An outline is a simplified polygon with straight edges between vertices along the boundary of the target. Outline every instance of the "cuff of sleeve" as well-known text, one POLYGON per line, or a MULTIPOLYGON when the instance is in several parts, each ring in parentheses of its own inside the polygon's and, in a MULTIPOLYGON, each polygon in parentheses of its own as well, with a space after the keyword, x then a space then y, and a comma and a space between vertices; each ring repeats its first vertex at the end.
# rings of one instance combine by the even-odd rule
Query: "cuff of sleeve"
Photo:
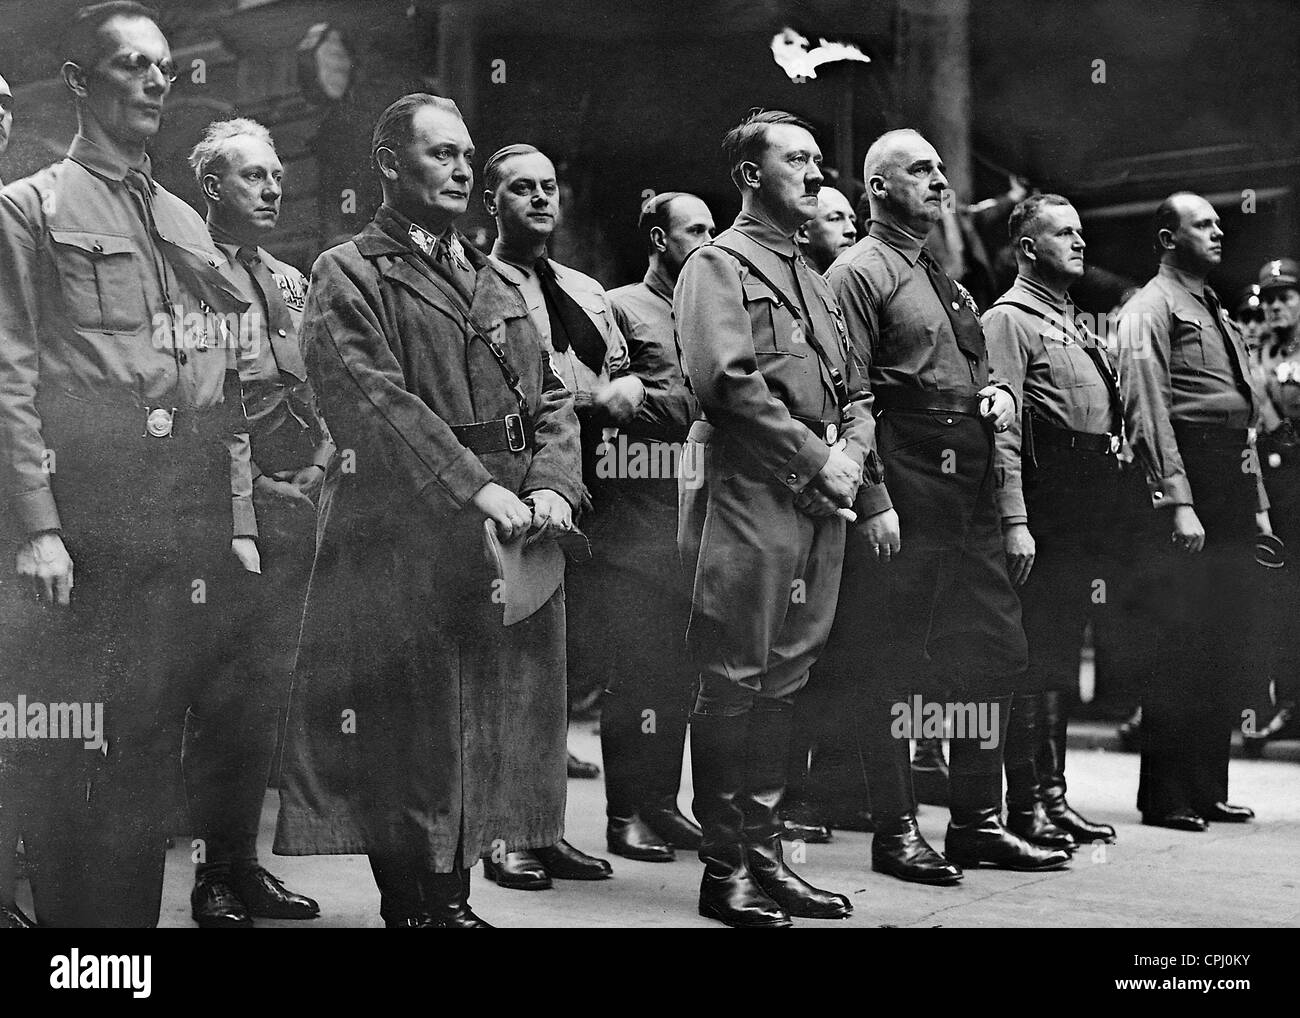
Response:
POLYGON ((232 501, 232 537, 249 537, 256 538, 258 534, 254 505, 250 496, 233 496, 232 501))
POLYGON ((61 523, 51 490, 46 487, 13 496, 11 500, 12 511, 26 534, 31 535, 46 531, 61 531, 61 523))
POLYGON ((830 447, 808 431, 807 439, 797 453, 782 467, 776 471, 777 478, 793 491, 799 492, 809 484, 825 464, 830 454, 830 447))
POLYGON ((1176 474, 1151 483, 1150 488, 1152 504, 1154 508, 1163 508, 1175 505, 1194 505, 1190 484, 1185 474, 1176 474))
POLYGON ((892 501, 885 484, 881 483, 861 486, 855 500, 856 510, 860 519, 864 519, 892 508, 892 501))
POLYGON ((1024 501, 1023 492, 1018 490, 1004 490, 997 493, 997 505, 1004 524, 1011 522, 1027 522, 1027 508, 1024 501))
POLYGON ((446 469, 438 478, 442 490, 454 500, 458 507, 463 507, 468 504, 475 494, 487 484, 494 480, 493 476, 475 455, 466 448, 461 456, 446 469))

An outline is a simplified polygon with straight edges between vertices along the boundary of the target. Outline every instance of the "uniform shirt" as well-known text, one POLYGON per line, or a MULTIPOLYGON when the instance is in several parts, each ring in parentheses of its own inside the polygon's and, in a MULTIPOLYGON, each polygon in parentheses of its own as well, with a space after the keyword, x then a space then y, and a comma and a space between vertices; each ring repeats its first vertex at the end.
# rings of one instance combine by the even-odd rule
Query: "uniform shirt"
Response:
MULTIPOLYGON (((1267 349, 1262 351, 1257 367, 1258 377, 1278 414, 1283 418, 1294 420, 1300 419, 1300 345, 1288 351, 1280 350, 1275 354, 1270 354, 1267 349)), ((1274 428, 1281 422, 1274 418, 1271 423, 1274 428)))
MULTIPOLYGON (((797 418, 841 426, 848 453, 860 465, 874 459, 874 424, 871 395, 851 354, 842 315, 827 282, 802 260, 791 237, 766 220, 742 211, 731 228, 694 252, 684 265, 675 290, 673 308, 686 375, 706 419, 740 447, 779 483, 798 493, 812 481, 829 457, 828 445, 797 418), (828 373, 807 339, 809 330, 827 357, 840 367, 849 395, 849 405, 841 410, 828 373), (803 312, 797 320, 769 286, 721 248, 730 246, 751 260, 803 312)), ((855 504, 860 514, 876 514, 892 506, 876 471, 869 469, 855 504)))
POLYGON ((553 369, 571 392, 589 394, 609 380, 628 374, 630 370, 627 344, 613 317, 605 291, 596 280, 548 258, 558 285, 579 304, 604 338, 606 350, 602 369, 598 374, 580 360, 574 347, 570 346, 562 353, 555 351, 552 345, 550 320, 540 283, 533 268, 506 261, 496 247, 490 259, 502 276, 519 290, 549 354, 553 369))
MULTIPOLYGON (((38 393, 67 394, 73 398, 141 411, 142 433, 146 409, 158 407, 205 410, 222 406, 227 367, 233 368, 234 335, 226 320, 210 312, 244 308, 216 270, 220 262, 203 222, 188 205, 151 180, 149 159, 137 168, 150 192, 149 205, 159 241, 170 246, 166 258, 144 220, 144 201, 126 183, 131 168, 78 133, 65 159, 5 188, 0 196, 0 446, 6 450, 0 484, 19 525, 29 534, 61 527, 43 457, 38 393)), ((247 435, 242 432, 242 414, 232 410, 230 438, 234 535, 255 536, 247 435)))
POLYGON ((868 383, 878 397, 894 389, 937 391, 957 397, 973 396, 991 382, 1004 383, 991 372, 986 354, 969 358, 959 346, 949 314, 970 315, 978 329, 978 312, 968 294, 953 281, 961 297, 958 308, 946 308, 920 260, 923 241, 885 222, 872 220, 865 237, 838 257, 826 275, 843 310, 852 344, 866 366, 868 383))
POLYGON ((218 251, 227 257, 220 269, 250 303, 250 312, 241 317, 237 361, 245 410, 249 423, 255 477, 260 472, 275 473, 316 463, 323 468, 326 463, 313 460, 316 450, 330 436, 317 410, 297 341, 308 283, 302 273, 257 246, 256 251, 273 278, 288 313, 289 322, 271 331, 271 315, 250 268, 239 257, 240 243, 210 224, 210 233, 218 251))
MULTIPOLYGON (((1104 344, 1091 332, 1076 324, 1074 305, 1036 281, 1020 274, 1007 292, 981 317, 991 369, 1007 382, 1019 405, 1030 410, 1050 426, 1080 432, 1105 435, 1116 425, 1111 392, 1085 348, 1092 347, 1110 362, 1104 344), (1047 316, 1043 319, 1004 302, 1022 304, 1047 316)), ((995 435, 998 464, 997 500, 1004 524, 1027 523, 1021 472, 1022 417, 1017 414, 1008 430, 995 435)))
MULTIPOLYGON (((1168 264, 1161 264, 1158 273, 1121 310, 1116 324, 1124 400, 1132 409, 1132 432, 1129 437, 1135 453, 1146 467, 1153 506, 1194 505, 1192 493, 1175 437, 1173 422, 1247 430, 1254 425, 1261 404, 1251 385, 1249 361, 1239 329, 1220 308, 1221 332, 1207 301, 1205 283, 1168 264)), ((1261 482, 1259 488, 1259 509, 1268 508, 1261 482)))
POLYGON ((614 318, 628 345, 631 371, 642 381, 647 395, 635 419, 620 429, 628 435, 677 442, 684 441, 691 423, 697 415, 698 407, 685 382, 672 319, 673 285, 664 274, 651 267, 642 282, 611 290, 608 295, 614 318))

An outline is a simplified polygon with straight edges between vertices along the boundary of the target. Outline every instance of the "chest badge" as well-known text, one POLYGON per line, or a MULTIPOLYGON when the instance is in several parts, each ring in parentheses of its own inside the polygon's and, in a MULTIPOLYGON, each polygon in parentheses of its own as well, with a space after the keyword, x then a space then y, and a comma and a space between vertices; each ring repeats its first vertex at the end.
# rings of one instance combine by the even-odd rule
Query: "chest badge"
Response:
POLYGON ((301 312, 305 309, 306 286, 304 282, 284 274, 277 273, 273 276, 280 290, 283 301, 290 310, 301 312))
POLYGON ((805 338, 804 323, 800 320, 796 319, 793 323, 791 329, 790 340, 791 344, 796 346, 802 345, 806 342, 805 338))

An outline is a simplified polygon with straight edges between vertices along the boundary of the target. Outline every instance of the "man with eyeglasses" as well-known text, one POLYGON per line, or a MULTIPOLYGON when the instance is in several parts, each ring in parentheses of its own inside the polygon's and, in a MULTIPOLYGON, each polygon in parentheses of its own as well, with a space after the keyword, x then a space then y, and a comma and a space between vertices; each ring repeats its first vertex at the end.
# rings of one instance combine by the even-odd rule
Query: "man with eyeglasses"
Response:
POLYGON ((62 78, 75 100, 79 130, 65 159, 0 191, 0 446, 6 450, 0 482, 15 543, 23 643, 6 663, 0 700, 67 705, 84 723, 35 732, 66 737, 25 740, 6 762, 5 789, 28 797, 23 826, 37 922, 52 927, 156 926, 185 706, 229 650, 221 638, 239 568, 259 572, 246 428, 231 349, 229 319, 249 306, 224 280, 203 222, 190 207, 153 181, 145 143, 156 134, 174 73, 169 46, 149 8, 119 1, 81 9, 66 34, 62 78))

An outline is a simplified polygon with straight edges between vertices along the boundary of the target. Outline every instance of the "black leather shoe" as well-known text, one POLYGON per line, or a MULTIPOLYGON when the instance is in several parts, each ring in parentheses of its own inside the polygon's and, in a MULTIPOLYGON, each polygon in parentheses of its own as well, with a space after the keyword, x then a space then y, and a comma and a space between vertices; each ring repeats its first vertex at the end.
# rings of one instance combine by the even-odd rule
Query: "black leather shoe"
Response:
POLYGON ((202 928, 249 928, 253 926, 252 919, 242 901, 235 893, 226 876, 208 876, 197 879, 190 896, 193 920, 202 928))
POLYGON ((606 834, 608 850, 613 854, 637 861, 658 862, 672 862, 675 858, 675 852, 636 814, 628 818, 608 817, 606 834))
POLYGON ((877 830, 872 843, 872 870, 910 882, 949 886, 958 883, 963 877, 962 870, 932 848, 921 835, 914 815, 909 814, 899 819, 893 833, 877 830))
POLYGON ((469 906, 468 900, 470 884, 468 868, 459 868, 447 873, 432 874, 428 879, 425 900, 428 915, 433 919, 435 928, 491 928, 489 924, 476 915, 469 906))
POLYGON ((831 831, 815 812, 810 804, 802 802, 793 804, 784 805, 781 810, 781 818, 782 826, 781 837, 788 841, 802 841, 809 844, 822 844, 830 842, 832 837, 831 831))
POLYGON ((562 839, 553 845, 534 849, 533 853, 540 862, 549 876, 556 879, 585 880, 602 880, 612 876, 613 870, 608 861, 585 854, 562 839))
POLYGON ((853 909, 850 899, 845 895, 820 889, 810 884, 786 866, 783 859, 780 836, 762 842, 746 844, 747 862, 750 870, 761 889, 783 911, 790 916, 815 919, 840 919, 849 917, 853 909))
POLYGON ((694 851, 699 849, 702 838, 701 828, 681 813, 677 805, 675 794, 664 797, 657 805, 643 808, 639 813, 642 820, 667 844, 675 849, 694 851))
POLYGON ((1224 802, 1217 802, 1201 808, 1197 811, 1207 822, 1245 823, 1254 819, 1255 815, 1254 811, 1247 807, 1229 804, 1224 802))
POLYGON ((1207 830, 1209 825, 1205 819, 1195 812, 1189 809, 1179 809, 1166 814, 1158 814, 1142 813, 1142 824, 1149 826, 1154 826, 1189 832, 1203 832, 1207 830))
MULTIPOLYGON (((709 859, 706 863, 700 891, 698 911, 701 916, 719 921, 732 928, 785 928, 793 926, 789 915, 767 895, 742 860, 736 865, 729 865, 720 859, 709 859)), ((734 846, 735 850, 744 855, 742 846, 734 846)))
POLYGON ((37 928, 35 923, 28 917, 15 905, 0 904, 0 929, 29 928, 37 928))
POLYGON ((1047 815, 1042 803, 1036 801, 1032 807, 1027 809, 1013 809, 1008 806, 1006 826, 1008 830, 1032 844, 1047 848, 1073 852, 1078 846, 1073 836, 1050 819, 1047 815))
POLYGON ((1046 814, 1051 823, 1071 836, 1078 845, 1092 844, 1098 841, 1112 845, 1116 840, 1116 832, 1113 826, 1089 821, 1070 806, 1062 797, 1058 802, 1043 802, 1046 814))
POLYGON ((544 890, 552 887, 552 880, 546 869, 533 852, 526 851, 507 852, 500 863, 496 863, 488 856, 483 856, 484 875, 504 888, 524 890, 544 890))
POLYGON ((600 776, 601 772, 600 767, 594 763, 582 761, 570 751, 567 756, 567 774, 568 778, 587 779, 594 779, 600 776))
POLYGON ((1009 831, 1002 823, 995 810, 980 810, 967 818, 959 814, 950 821, 945 840, 945 854, 950 861, 964 868, 983 866, 1020 871, 1047 871, 1067 868, 1071 855, 1063 850, 1040 848, 1009 831))
POLYGON ((295 920, 319 918, 320 909, 317 902, 310 898, 287 890, 279 879, 260 866, 232 870, 229 880, 229 884, 234 893, 243 903, 249 915, 256 917, 295 920))

